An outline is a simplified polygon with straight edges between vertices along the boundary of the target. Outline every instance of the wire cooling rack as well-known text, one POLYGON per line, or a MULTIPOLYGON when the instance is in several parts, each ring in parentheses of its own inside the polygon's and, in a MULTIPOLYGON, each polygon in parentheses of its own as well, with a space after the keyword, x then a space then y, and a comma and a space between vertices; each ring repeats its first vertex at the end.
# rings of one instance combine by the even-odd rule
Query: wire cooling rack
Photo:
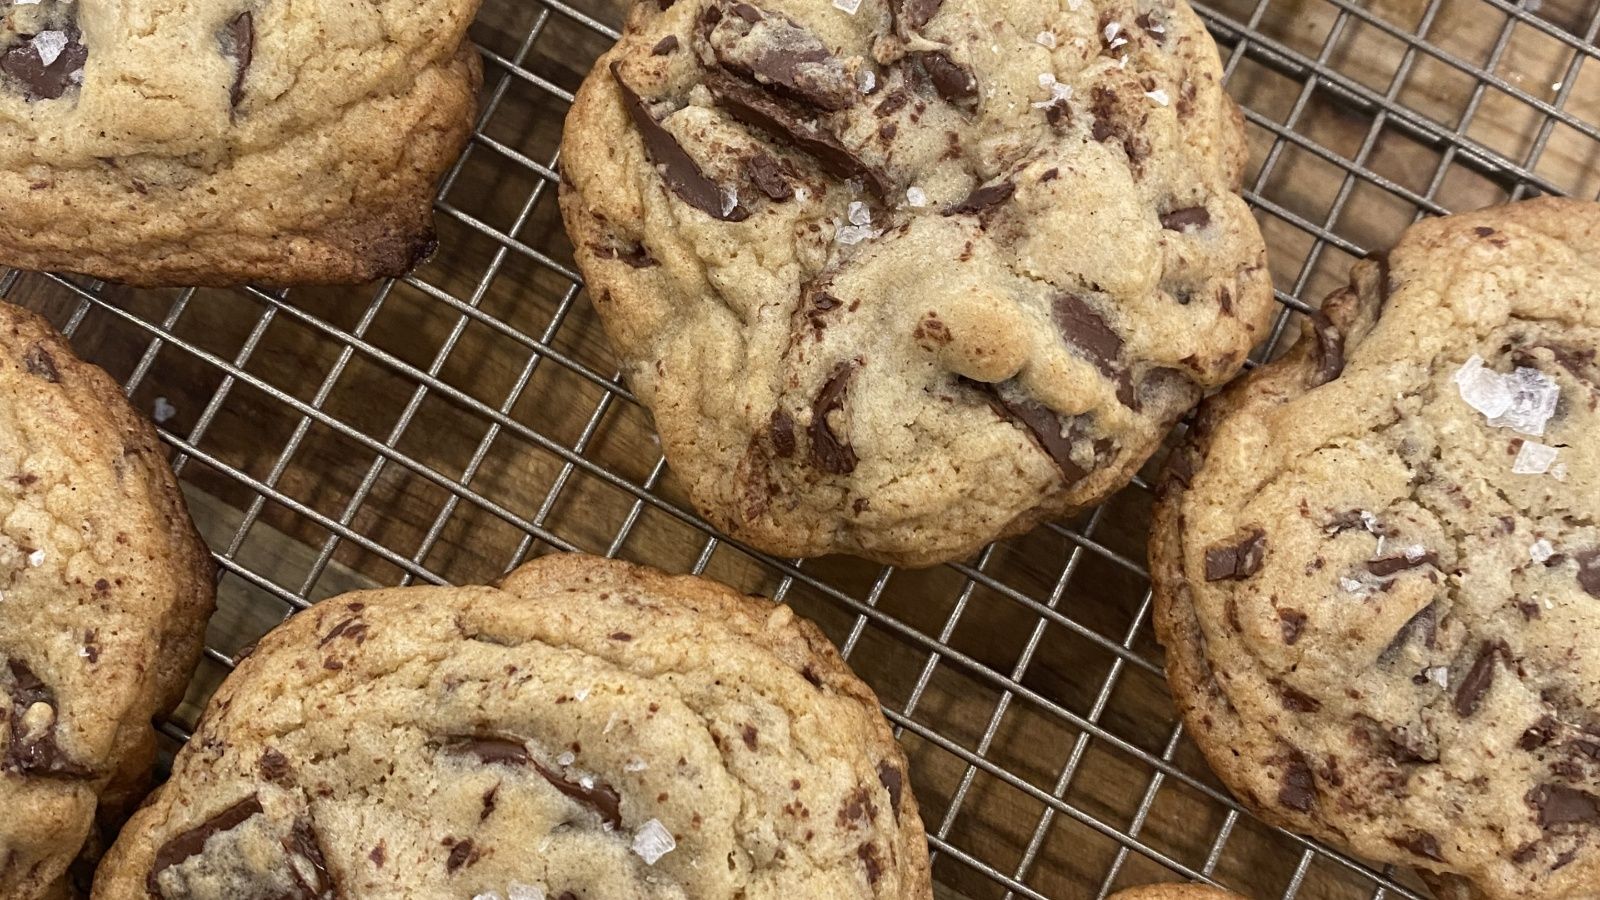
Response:
MULTIPOLYGON (((353 290, 136 291, 79 278, 0 271, 0 296, 45 312, 157 419, 198 521, 221 563, 220 605, 189 700, 162 728, 174 749, 239 650, 294 610, 348 589, 384 584, 489 581, 524 559, 558 548, 609 554, 708 576, 790 603, 823 626, 880 696, 910 758, 932 845, 940 897, 1100 897, 1129 884, 1197 878, 1259 897, 1425 897, 1417 881, 1259 824, 1225 794, 1184 736, 1160 676, 1160 649, 1151 637, 1144 540, 1151 497, 1146 477, 1093 512, 987 549, 970 563, 913 573, 847 560, 773 560, 719 538, 682 501, 643 411, 617 376, 554 211, 560 121, 584 72, 615 36, 622 10, 603 1, 488 0, 473 34, 487 61, 486 99, 474 142, 440 190, 441 254, 413 277, 353 290)), ((1221 45, 1230 90, 1244 107, 1252 152, 1246 187, 1267 238, 1282 312, 1259 359, 1274 351, 1292 317, 1340 283, 1351 259, 1388 244, 1415 218, 1545 193, 1593 196, 1600 191, 1600 2, 1589 0, 1218 0, 1198 8, 1221 45)))

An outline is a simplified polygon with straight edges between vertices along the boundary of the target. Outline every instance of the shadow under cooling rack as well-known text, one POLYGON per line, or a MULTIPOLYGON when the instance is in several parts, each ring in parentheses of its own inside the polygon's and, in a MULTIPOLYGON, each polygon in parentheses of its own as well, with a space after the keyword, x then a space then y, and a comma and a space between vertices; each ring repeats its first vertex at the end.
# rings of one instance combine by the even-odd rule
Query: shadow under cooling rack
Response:
MULTIPOLYGON (((196 516, 222 567, 220 606, 189 701, 163 729, 177 743, 238 652, 287 615, 338 592, 380 584, 491 581, 524 559, 556 549, 579 549, 697 573, 788 603, 821 625, 880 696, 913 763, 913 783, 930 829, 941 898, 1079 898, 1149 881, 1199 878, 1258 897, 1363 898, 1424 896, 1410 875, 1380 871, 1253 820, 1224 793, 1184 735, 1160 674, 1161 652, 1150 631, 1144 539, 1152 496, 1144 478, 1095 511, 989 548, 969 564, 902 572, 848 559, 777 561, 717 537, 690 509, 666 468, 647 416, 620 380, 563 236, 554 202, 560 124, 577 84, 614 37, 622 11, 612 4, 488 0, 473 34, 487 60, 486 100, 475 139, 439 194, 440 256, 411 277, 363 289, 138 291, 73 277, 5 272, 0 296, 43 312, 69 333, 80 352, 118 377, 137 406, 156 414, 196 516)), ((1251 154, 1245 188, 1266 236, 1282 314, 1257 359, 1277 351, 1292 318, 1343 282, 1350 260, 1392 242, 1415 218, 1547 193, 1594 197, 1600 190, 1600 4, 1593 0, 1222 0, 1198 7, 1222 49, 1229 90, 1244 106, 1251 154)))

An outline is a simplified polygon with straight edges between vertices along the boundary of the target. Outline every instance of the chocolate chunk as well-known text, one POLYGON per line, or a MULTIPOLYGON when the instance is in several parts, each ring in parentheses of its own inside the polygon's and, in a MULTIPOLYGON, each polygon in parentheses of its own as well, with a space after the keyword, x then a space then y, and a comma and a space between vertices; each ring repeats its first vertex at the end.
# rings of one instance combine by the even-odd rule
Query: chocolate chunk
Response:
POLYGON ((1437 630, 1437 613, 1434 605, 1430 603, 1415 614, 1402 626, 1380 656, 1380 660, 1391 661, 1414 635, 1421 635, 1425 645, 1430 648, 1434 647, 1437 630))
POLYGON ((1313 772, 1303 753, 1297 750, 1290 750, 1284 765, 1283 777, 1278 796, 1278 802, 1287 808, 1301 812, 1309 812, 1313 807, 1316 795, 1313 772))
POLYGON ((1403 571, 1426 566, 1438 566, 1438 554, 1430 550, 1414 558, 1404 554, 1380 558, 1367 561, 1366 566, 1368 572, 1377 577, 1388 577, 1403 571))
POLYGON ((366 624, 356 617, 351 617, 343 620, 331 629, 327 635, 319 642, 318 646, 322 647, 341 637, 349 639, 359 644, 364 643, 368 630, 366 624))
POLYGON ((1546 715, 1524 731, 1518 743, 1519 748, 1526 751, 1532 751, 1547 745, 1553 740, 1559 726, 1555 719, 1546 715))
MULTIPOLYGON (((962 383, 983 392, 988 403, 1000 416, 1022 427, 1059 468, 1067 486, 1080 481, 1090 473, 1073 459, 1072 452, 1075 442, 1083 437, 1075 420, 1070 426, 1059 414, 1034 400, 1011 400, 993 384, 962 379, 962 383)), ((1094 449, 1095 462, 1100 463, 1103 454, 1108 455, 1111 449, 1109 442, 1096 442, 1094 449)))
POLYGON ((1201 229, 1207 227, 1210 223, 1210 214, 1204 206, 1189 207, 1177 209, 1160 215, 1160 222, 1164 229, 1182 232, 1192 229, 1201 229))
POLYGON ((1276 686, 1283 706, 1293 712, 1304 713, 1315 712, 1321 709, 1321 703, 1315 698, 1291 686, 1279 682, 1276 686))
POLYGON ((859 179, 879 200, 888 196, 889 186, 886 176, 863 160, 831 134, 809 121, 790 105, 730 78, 708 75, 705 82, 715 102, 737 120, 768 135, 772 139, 792 146, 811 157, 823 171, 842 179, 859 179))
POLYGON ((471 839, 463 839, 454 844, 446 860, 446 867, 447 873, 453 873, 464 866, 476 861, 478 857, 474 843, 471 839))
POLYGON ((214 835, 232 830, 263 811, 257 795, 252 795, 231 806, 199 825, 183 832, 170 839, 157 850, 145 883, 148 890, 154 896, 162 896, 158 876, 167 869, 183 863, 202 852, 207 841, 214 835))
POLYGON ((847 474, 853 471, 859 461, 847 440, 840 440, 827 421, 829 413, 843 409, 847 400, 849 387, 860 367, 859 359, 839 364, 822 388, 812 406, 812 421, 808 429, 813 464, 822 471, 833 474, 847 474))
POLYGON ((1058 293, 1052 299, 1052 319, 1058 331, 1069 345, 1080 351, 1104 376, 1115 384, 1117 398, 1123 405, 1133 407, 1135 399, 1133 384, 1120 359, 1124 344, 1119 334, 1107 324, 1104 318, 1080 296, 1070 293, 1058 293))
POLYGON ((1534 841, 1525 844, 1519 847, 1513 852, 1511 857, 1514 862, 1520 865, 1523 865, 1531 861, 1537 854, 1540 842, 1534 841))
POLYGON ((69 87, 81 82, 81 76, 89 51, 80 41, 80 31, 73 25, 62 32, 46 32, 36 35, 22 35, 21 40, 0 55, 0 70, 20 83, 28 100, 57 99, 63 96, 69 87), (66 42, 57 55, 49 64, 45 63, 37 46, 41 34, 58 34, 64 37, 66 42))
POLYGON ((533 765, 542 777, 564 795, 590 808, 615 830, 623 825, 620 810, 621 797, 615 790, 603 782, 594 781, 590 787, 569 781, 559 773, 535 761, 533 765))
POLYGON ((290 835, 280 843, 290 858, 289 871, 300 889, 300 894, 290 896, 287 900, 319 900, 337 892, 332 891, 334 882, 311 823, 303 819, 296 821, 290 835), (304 865, 296 865, 296 858, 304 861, 304 865))
POLYGON ((1472 666, 1458 687, 1454 702, 1455 710, 1460 717, 1467 718, 1477 711, 1483 697, 1493 684, 1495 668, 1500 649, 1494 642, 1484 641, 1472 666))
POLYGON ((472 755, 484 764, 512 766, 522 766, 527 764, 530 758, 524 742, 511 738, 489 735, 462 735, 449 738, 443 749, 447 752, 458 755, 472 755))
POLYGON ((783 409, 777 409, 772 413, 769 425, 769 433, 775 453, 781 458, 791 458, 796 450, 796 442, 793 419, 783 409))
POLYGON ((1314 356, 1316 367, 1310 386, 1315 387, 1329 382, 1339 377, 1345 367, 1344 342, 1343 332, 1325 315, 1319 311, 1315 311, 1310 314, 1313 333, 1316 342, 1314 356))
POLYGON ((1573 553, 1573 558, 1577 564, 1577 579, 1581 588, 1592 597, 1600 598, 1600 548, 1591 548, 1573 553))
POLYGON ((26 663, 11 658, 8 667, 13 682, 10 689, 12 706, 9 718, 11 738, 4 757, 0 759, 0 770, 32 776, 68 779, 83 779, 95 777, 93 769, 68 757, 57 742, 59 708, 53 691, 40 680, 26 663), (47 726, 37 733, 28 726, 27 715, 36 704, 48 707, 50 720, 47 726))
POLYGON ((1285 645, 1294 645, 1299 640, 1308 617, 1304 613, 1294 609, 1287 608, 1278 610, 1285 645))
POLYGON ((760 87, 819 110, 834 112, 846 109, 858 102, 860 93, 854 80, 840 61, 814 33, 785 16, 766 13, 748 4, 733 5, 734 16, 722 18, 706 37, 720 65, 760 87))
POLYGON ((883 866, 879 856, 879 852, 875 844, 869 843, 858 847, 858 857, 864 865, 869 885, 874 885, 881 879, 883 866))
POLYGON ((1266 535, 1263 529, 1256 527, 1245 530, 1233 543, 1208 549, 1205 558, 1205 578, 1207 582, 1226 580, 1243 580, 1258 572, 1264 561, 1266 535))
POLYGON ((782 167, 774 157, 762 151, 748 158, 745 163, 745 175, 765 196, 774 201, 783 202, 793 199, 795 193, 782 167))
POLYGON ((667 185, 678 197, 691 206, 721 221, 738 222, 748 218, 749 212, 730 200, 734 199, 706 175, 673 135, 657 122, 643 100, 620 76, 620 63, 612 62, 611 71, 630 117, 643 139, 647 155, 667 185))
POLYGON ((1537 812, 1538 823, 1545 831, 1567 824, 1600 824, 1600 799, 1589 793, 1561 785, 1544 784, 1536 787, 1527 794, 1526 800, 1537 812))
POLYGON ((1159 43, 1163 42, 1166 34, 1165 26, 1158 22, 1147 12, 1141 12, 1135 19, 1135 24, 1138 26, 1159 43))
POLYGON ((680 45, 680 40, 677 35, 671 34, 661 39, 652 49, 652 55, 659 56, 663 56, 668 55, 676 51, 680 45))
POLYGON ((1420 857, 1440 862, 1444 861, 1441 852, 1441 848, 1437 837, 1432 834, 1424 832, 1414 832, 1404 838, 1389 838, 1391 843, 1420 857))
POLYGON ((878 778, 890 796, 892 811, 897 822, 900 814, 900 807, 903 789, 903 774, 900 769, 887 762, 880 762, 877 768, 878 778))
POLYGON ((889 0, 889 9, 897 27, 909 31, 919 30, 928 23, 941 7, 943 0, 889 0))
POLYGON ((1015 184, 1008 179, 995 184, 982 186, 975 189, 962 201, 946 208, 942 213, 946 216, 980 214, 1010 199, 1015 194, 1015 184))
POLYGON ((40 344, 32 344, 24 354, 24 364, 28 373, 33 376, 52 383, 60 383, 60 374, 53 355, 40 344))
POLYGON ((258 761, 258 767, 262 777, 268 781, 281 783, 288 781, 291 771, 291 767, 287 757, 275 748, 269 747, 263 752, 258 761))
POLYGON ((912 54, 913 60, 926 74, 939 96, 949 103, 971 109, 975 107, 978 94, 978 85, 973 75, 942 51, 929 51, 912 54))
POLYGON ((253 60, 254 43, 253 17, 251 12, 245 11, 232 20, 223 34, 221 40, 224 54, 233 58, 235 62, 235 74, 230 91, 230 105, 236 108, 242 99, 245 79, 253 60))

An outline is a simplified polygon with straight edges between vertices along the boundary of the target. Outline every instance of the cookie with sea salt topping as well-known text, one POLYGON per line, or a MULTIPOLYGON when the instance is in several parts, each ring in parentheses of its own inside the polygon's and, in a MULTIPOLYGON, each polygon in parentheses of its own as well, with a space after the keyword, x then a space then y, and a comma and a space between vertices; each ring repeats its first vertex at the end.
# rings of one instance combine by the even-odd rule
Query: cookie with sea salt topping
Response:
POLYGON ((364 592, 326 601, 270 633, 220 688, 167 784, 124 830, 97 876, 96 900, 393 897, 609 900, 855 898, 931 900, 929 858, 905 763, 874 698, 817 629, 789 611, 705 580, 670 576, 620 562, 574 555, 545 557, 513 573, 499 587, 417 588, 364 592))
POLYGON ((0 266, 79 272, 132 284, 345 283, 404 273, 431 252, 434 184, 460 151, 472 127, 480 70, 477 54, 463 38, 479 0, 374 0, 358 3, 309 0, 34 0, 0 5, 0 266))
POLYGON ((848 552, 895 564, 924 565, 968 555, 990 541, 1100 500, 1127 483, 1177 417, 1235 372, 1262 333, 1272 302, 1261 237, 1237 190, 1246 155, 1238 110, 1222 91, 1216 47, 1183 0, 1092 0, 1074 4, 947 0, 828 2, 682 0, 636 5, 621 41, 588 77, 566 122, 561 205, 592 297, 634 390, 653 413, 667 458, 701 512, 732 536, 782 556, 848 552))
POLYGON ((0 898, 23 900, 59 896, 70 864, 99 839, 95 823, 109 825, 130 811, 150 777, 156 750, 152 719, 177 705, 195 665, 214 595, 209 558, 182 506, 182 497, 152 428, 130 408, 117 385, 103 372, 77 359, 65 341, 44 321, 11 305, 0 304, 0 812, 0 898))
POLYGON ((1543 199, 1418 223, 1386 257, 1356 265, 1349 288, 1331 297, 1292 352, 1209 401, 1164 482, 1151 540, 1158 634, 1168 651, 1167 673, 1192 735, 1234 794, 1270 820, 1377 860, 1417 867, 1442 897, 1463 900, 1576 900, 1594 897, 1600 874, 1600 620, 1600 267, 1592 250, 1600 239, 1600 204, 1543 199))

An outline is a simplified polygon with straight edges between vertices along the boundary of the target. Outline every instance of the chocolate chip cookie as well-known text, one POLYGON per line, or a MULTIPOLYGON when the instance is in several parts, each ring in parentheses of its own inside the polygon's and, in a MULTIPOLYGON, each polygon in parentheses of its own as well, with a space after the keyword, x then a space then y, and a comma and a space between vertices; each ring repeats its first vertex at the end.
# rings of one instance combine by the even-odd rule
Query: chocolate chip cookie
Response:
POLYGON ((1063 4, 922 0, 841 2, 683 0, 637 4, 622 40, 586 80, 566 125, 562 206, 589 289, 634 390, 653 412, 668 459, 702 513, 731 535, 778 555, 850 554, 919 566, 969 555, 987 542, 1100 500, 1126 483, 1179 415, 1238 370, 1271 310, 1262 239, 1237 190, 1245 155, 1239 111, 1220 89, 1217 50, 1183 0, 1088 0, 1063 4))
POLYGON ((1350 287, 1330 298, 1291 353, 1207 403, 1188 444, 1177 453, 1161 490, 1152 543, 1158 633, 1168 652, 1168 676, 1192 735, 1235 795, 1270 820, 1373 859, 1418 867, 1443 898, 1593 899, 1600 874, 1600 660, 1592 635, 1600 625, 1600 360, 1599 204, 1544 199, 1416 224, 1387 256, 1356 265, 1350 287))
POLYGON ((932 898, 928 854, 904 759, 869 689, 853 676, 820 631, 791 612, 700 579, 667 576, 628 564, 574 555, 543 558, 511 574, 500 587, 419 588, 358 593, 324 602, 268 635, 219 690, 168 783, 125 829, 97 876, 95 898, 405 897, 603 900, 659 898, 932 898))
POLYGON ((134 413, 116 385, 105 373, 76 359, 67 345, 42 319, 0 303, 0 811, 0 896, 15 900, 57 896, 69 866, 92 837, 97 817, 108 823, 130 810, 148 780, 156 752, 152 718, 178 704, 196 662, 214 593, 209 559, 183 508, 181 496, 152 428, 134 413))
POLYGON ((462 40, 479 0, 376 0, 360 3, 276 0, 13 0, 0 3, 0 264, 35 269, 69 270, 134 284, 345 283, 404 273, 432 251, 431 202, 435 183, 470 133, 480 72, 477 54, 462 40))

